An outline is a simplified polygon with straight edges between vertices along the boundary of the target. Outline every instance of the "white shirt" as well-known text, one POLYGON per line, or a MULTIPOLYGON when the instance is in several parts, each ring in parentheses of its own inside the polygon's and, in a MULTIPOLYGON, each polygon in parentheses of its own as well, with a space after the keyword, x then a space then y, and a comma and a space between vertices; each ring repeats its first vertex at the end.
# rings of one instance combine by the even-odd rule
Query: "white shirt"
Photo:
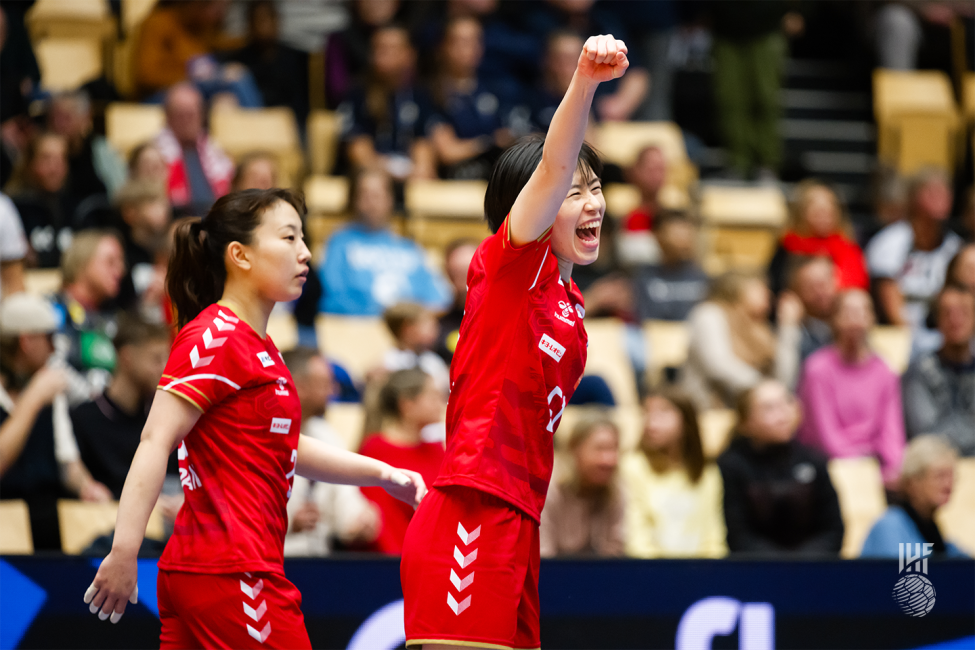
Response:
POLYGON ((410 350, 390 349, 385 355, 383 365, 385 369, 391 372, 408 369, 419 368, 432 378, 437 388, 446 394, 449 392, 449 368, 440 356, 430 351, 426 351, 418 355, 410 350))

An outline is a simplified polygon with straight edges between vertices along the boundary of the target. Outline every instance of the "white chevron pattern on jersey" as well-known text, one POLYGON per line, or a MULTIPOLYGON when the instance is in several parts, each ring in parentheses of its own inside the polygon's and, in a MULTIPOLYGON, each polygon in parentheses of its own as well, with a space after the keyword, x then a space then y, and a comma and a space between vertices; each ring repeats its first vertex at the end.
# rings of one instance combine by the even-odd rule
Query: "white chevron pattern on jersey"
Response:
POLYGON ((447 603, 453 612, 458 616, 468 608, 469 608, 472 600, 472 596, 468 596, 458 603, 458 602, 448 590, 447 599, 447 603))
POLYGON ((461 523, 458 521, 457 533, 462 542, 466 545, 468 545, 476 540, 480 536, 481 530, 481 526, 479 525, 472 531, 468 533, 461 523))
POLYGON ((476 548, 470 553, 465 556, 456 545, 454 548, 454 558, 462 569, 464 569, 475 561, 477 557, 478 550, 476 548))
POLYGON ((247 623, 246 627, 249 635, 256 640, 263 644, 267 639, 271 632, 271 625, 269 621, 263 629, 259 631, 247 623))
POLYGON ((458 575, 451 567, 450 578, 451 582, 457 591, 461 592, 469 586, 473 582, 474 576, 473 570, 469 575, 462 579, 458 575))
POLYGON ((198 350, 198 346, 194 345, 189 355, 193 369, 206 366, 214 359, 213 355, 201 357, 198 350))
POLYGON ((260 593, 264 586, 263 580, 259 579, 257 583, 253 587, 249 585, 242 580, 240 582, 241 591, 253 601, 260 593))
POLYGON ((228 315, 221 310, 218 310, 218 316, 227 322, 235 324, 239 323, 239 318, 233 317, 228 315))
POLYGON ((235 325, 227 322, 218 317, 214 317, 213 322, 219 331, 231 331, 235 330, 235 325))
POLYGON ((246 615, 256 622, 259 622, 267 610, 267 604, 265 599, 256 609, 251 607, 245 602, 243 604, 243 608, 246 615))
MULTIPOLYGON (((462 578, 455 570, 451 569, 449 578, 451 583, 459 595, 473 583, 475 571, 471 571, 468 575, 462 578)), ((455 597, 448 587, 447 598, 447 604, 457 617, 471 606, 472 594, 459 601, 455 597)), ((463 553, 456 544, 452 555, 462 570, 468 567, 477 559, 478 552, 477 548, 470 549, 469 553, 463 553)), ((470 545, 480 537, 481 531, 481 524, 469 532, 459 521, 456 533, 464 546, 470 545)))
POLYGON ((214 338, 209 327, 204 332, 202 336, 206 349, 210 349, 221 346, 227 341, 227 337, 214 338))

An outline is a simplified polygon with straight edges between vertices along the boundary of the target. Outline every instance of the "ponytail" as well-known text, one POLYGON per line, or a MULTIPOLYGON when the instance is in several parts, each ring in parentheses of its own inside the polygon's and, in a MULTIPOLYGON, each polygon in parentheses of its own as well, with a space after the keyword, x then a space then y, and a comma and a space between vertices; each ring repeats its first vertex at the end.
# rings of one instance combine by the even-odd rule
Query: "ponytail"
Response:
POLYGON ((267 190, 247 190, 231 193, 219 199, 203 219, 195 217, 186 218, 177 223, 174 234, 173 250, 168 264, 166 288, 175 311, 177 328, 181 329, 207 307, 221 299, 227 276, 224 254, 228 245, 233 242, 249 245, 265 211, 280 201, 290 204, 303 219, 305 212, 304 200, 300 194, 287 189, 274 188, 267 190))

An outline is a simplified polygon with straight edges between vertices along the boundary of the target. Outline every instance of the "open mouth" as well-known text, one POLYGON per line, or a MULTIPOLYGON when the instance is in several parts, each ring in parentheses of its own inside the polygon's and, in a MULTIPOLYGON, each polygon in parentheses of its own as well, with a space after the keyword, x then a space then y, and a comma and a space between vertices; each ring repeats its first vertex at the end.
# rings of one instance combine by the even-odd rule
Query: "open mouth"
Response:
POLYGON ((593 246, 598 245, 601 226, 601 220, 597 219, 586 222, 580 227, 576 229, 576 235, 581 241, 589 246, 593 246))

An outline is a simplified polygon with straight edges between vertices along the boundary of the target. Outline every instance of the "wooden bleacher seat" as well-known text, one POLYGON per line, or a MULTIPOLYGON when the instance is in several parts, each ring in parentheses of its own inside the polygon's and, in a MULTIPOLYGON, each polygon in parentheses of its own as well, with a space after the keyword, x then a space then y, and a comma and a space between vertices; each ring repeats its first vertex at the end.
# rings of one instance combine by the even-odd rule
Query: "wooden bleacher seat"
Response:
POLYGON ((333 403, 328 406, 326 413, 326 420, 332 426, 345 442, 345 449, 352 451, 358 451, 364 434, 363 428, 365 417, 365 413, 361 404, 355 403, 333 403))
POLYGON ((969 125, 975 124, 975 72, 969 72, 965 74, 962 84, 962 95, 961 108, 964 118, 969 125))
POLYGON ((60 269, 32 269, 24 271, 24 278, 25 288, 27 292, 43 296, 54 294, 60 291, 62 283, 62 275, 60 269))
POLYGON ((40 41, 35 45, 34 50, 41 72, 41 87, 52 92, 74 91, 85 83, 101 76, 104 68, 101 42, 97 39, 73 37, 50 37, 40 41))
POLYGON ((33 545, 28 506, 23 500, 2 500, 0 504, 0 555, 33 554, 33 545))
POLYGON ((138 29, 154 8, 159 0, 122 0, 121 7, 122 28, 126 36, 129 36, 138 29))
POLYGON ((685 190, 697 180, 697 169, 688 158, 682 132, 676 124, 671 122, 606 122, 596 127, 595 146, 606 160, 625 168, 633 164, 641 150, 650 145, 655 145, 660 148, 667 163, 668 184, 685 190))
POLYGON ((662 377, 663 369, 669 367, 680 368, 686 363, 689 345, 689 331, 685 321, 647 320, 642 326, 644 338, 647 347, 648 361, 648 373, 652 385, 657 383, 662 377))
POLYGON ((612 318, 586 319, 585 324, 589 342, 585 375, 600 375, 608 384, 618 406, 634 406, 638 404, 638 400, 635 377, 631 362, 627 354, 625 336, 625 325, 622 321, 612 318))
POLYGON ((954 543, 971 556, 975 557, 975 458, 960 458, 955 467, 955 480, 951 500, 936 513, 936 520, 945 539, 954 543))
POLYGON ((903 374, 909 365, 912 339, 910 327, 886 326, 875 326, 869 334, 869 342, 873 350, 885 361, 892 371, 899 375, 903 374))
MULTIPOLYGON (((65 554, 74 555, 80 554, 98 537, 112 532, 115 528, 118 506, 118 502, 94 503, 74 500, 60 499, 57 504, 62 550, 65 554)), ((163 523, 162 516, 157 510, 153 510, 146 529, 146 537, 160 540, 163 536, 163 523)))
POLYGON ((94 39, 100 43, 112 37, 115 32, 115 21, 109 9, 107 0, 37 0, 25 15, 25 22, 30 34, 31 39, 35 46, 47 38, 81 38, 94 39))
POLYGON ((483 181, 452 181, 424 180, 407 182, 405 189, 405 204, 409 218, 408 223, 409 235, 423 246, 435 249, 442 249, 452 240, 460 238, 472 238, 480 240, 491 234, 484 218, 483 205, 487 183, 483 181))
POLYGON ((873 73, 874 111, 878 129, 878 154, 881 160, 895 166, 901 174, 911 174, 924 165, 933 165, 949 171, 954 170, 956 139, 960 122, 950 80, 947 75, 939 71, 900 71, 877 69, 873 73))
POLYGON ((704 223, 703 237, 706 243, 704 266, 709 273, 716 274, 732 269, 755 270, 765 270, 773 254, 779 229, 786 224, 788 212, 785 197, 780 189, 773 187, 751 187, 710 185, 701 190, 700 213, 704 223))
MULTIPOLYGON (((607 206, 606 215, 620 220, 639 205, 641 199, 639 190, 635 186, 624 183, 610 183, 603 186, 603 192, 607 206)), ((669 184, 660 189, 658 196, 658 201, 663 208, 677 210, 690 208, 691 204, 690 196, 687 190, 674 185, 669 184)))
POLYGON ((310 176, 305 180, 304 191, 307 207, 310 214, 321 215, 345 215, 348 211, 349 178, 342 176, 329 176, 316 174, 310 176))
POLYGON ((837 458, 829 461, 828 469, 831 480, 838 496, 845 529, 841 556, 845 558, 854 558, 859 556, 864 542, 872 526, 883 514, 887 507, 883 482, 878 461, 870 456, 859 458, 837 458))
POLYGON ((136 146, 155 138, 165 125, 165 115, 162 106, 131 103, 118 102, 107 105, 105 117, 106 123, 106 137, 115 150, 125 159, 136 146))
POLYGON ((335 111, 314 110, 309 113, 306 124, 307 136, 307 152, 311 174, 325 175, 332 173, 340 144, 341 132, 341 119, 335 111))
POLYGON ((319 347, 328 359, 340 363, 356 380, 362 380, 368 371, 381 365, 386 351, 393 347, 393 340, 381 318, 371 317, 342 316, 330 314, 320 314, 316 319, 316 328, 319 347))
POLYGON ((732 438, 737 419, 734 409, 710 409, 699 413, 699 427, 705 459, 715 459, 726 449, 732 438))
POLYGON ((264 152, 274 155, 279 165, 279 185, 289 187, 294 187, 303 171, 304 162, 297 125, 293 111, 285 106, 259 109, 220 108, 210 112, 210 132, 215 141, 232 157, 238 160, 249 153, 264 152))

